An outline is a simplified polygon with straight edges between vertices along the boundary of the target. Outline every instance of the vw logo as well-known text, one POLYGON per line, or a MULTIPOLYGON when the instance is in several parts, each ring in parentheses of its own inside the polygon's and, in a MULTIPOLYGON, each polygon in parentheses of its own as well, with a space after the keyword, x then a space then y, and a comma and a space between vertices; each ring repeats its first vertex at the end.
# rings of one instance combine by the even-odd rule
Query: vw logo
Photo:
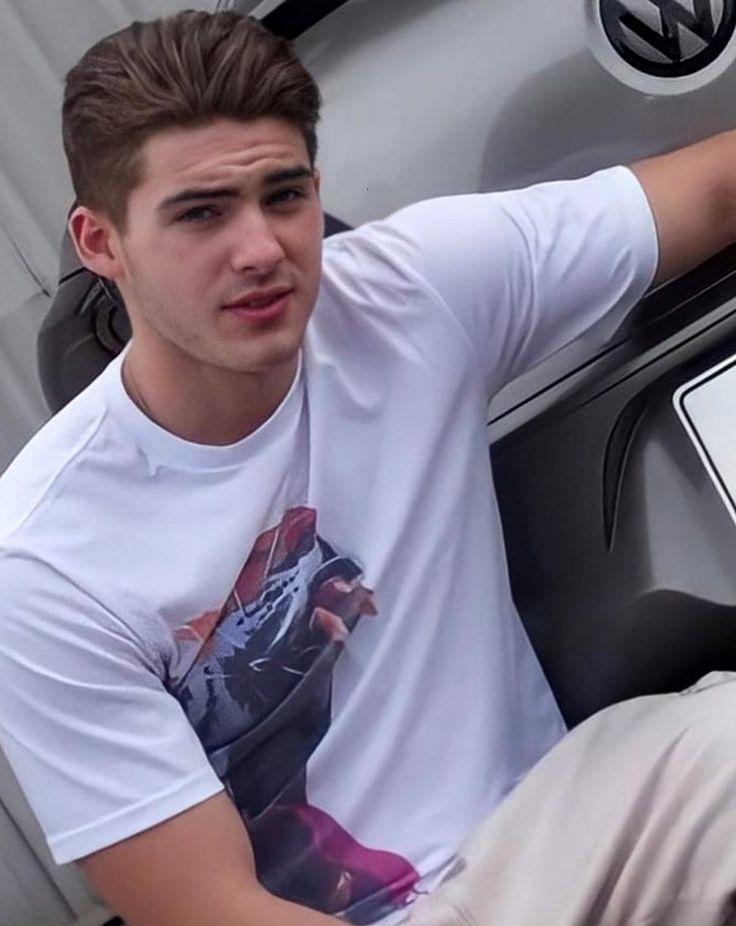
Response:
POLYGON ((722 53, 733 36, 736 28, 736 0, 598 0, 600 21, 610 45, 621 59, 641 73, 658 78, 682 78, 695 74, 714 62, 722 53))

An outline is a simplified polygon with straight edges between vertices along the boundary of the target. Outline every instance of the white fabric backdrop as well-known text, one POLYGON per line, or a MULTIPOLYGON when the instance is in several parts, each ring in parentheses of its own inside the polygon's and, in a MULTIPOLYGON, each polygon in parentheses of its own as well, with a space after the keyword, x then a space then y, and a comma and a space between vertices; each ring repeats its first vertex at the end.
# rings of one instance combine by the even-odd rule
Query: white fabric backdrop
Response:
MULTIPOLYGON (((56 285, 59 248, 67 210, 72 198, 60 138, 60 108, 63 76, 90 44, 134 19, 146 19, 185 8, 214 8, 213 0, 0 0, 0 279, 0 473, 48 415, 37 376, 35 343, 38 327, 47 310, 56 285)), ((42 835, 4 760, 0 755, 0 920, 3 926, 64 926, 80 917, 90 923, 102 921, 76 872, 72 868, 57 869, 51 862, 42 835)))
POLYGON ((58 264, 58 248, 72 195, 60 140, 60 107, 63 76, 88 46, 99 38, 137 18, 144 19, 186 8, 214 9, 215 0, 7 0, 0 1, 0 237, 0 473, 48 415, 38 381, 35 352, 36 333, 55 289, 58 264))

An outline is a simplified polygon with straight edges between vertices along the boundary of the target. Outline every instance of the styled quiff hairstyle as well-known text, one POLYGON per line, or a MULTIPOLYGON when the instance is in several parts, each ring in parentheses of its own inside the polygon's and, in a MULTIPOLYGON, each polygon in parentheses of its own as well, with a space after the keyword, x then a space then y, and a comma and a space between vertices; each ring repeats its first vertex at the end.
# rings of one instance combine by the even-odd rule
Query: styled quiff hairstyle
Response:
POLYGON ((317 148, 316 129, 321 101, 318 87, 287 41, 273 34, 253 18, 230 12, 187 11, 148 22, 136 22, 92 46, 66 76, 62 115, 63 142, 77 202, 106 214, 119 230, 125 230, 128 195, 143 180, 142 145, 154 134, 165 128, 204 125, 222 116, 243 121, 266 117, 282 117, 301 131, 313 167, 317 148))

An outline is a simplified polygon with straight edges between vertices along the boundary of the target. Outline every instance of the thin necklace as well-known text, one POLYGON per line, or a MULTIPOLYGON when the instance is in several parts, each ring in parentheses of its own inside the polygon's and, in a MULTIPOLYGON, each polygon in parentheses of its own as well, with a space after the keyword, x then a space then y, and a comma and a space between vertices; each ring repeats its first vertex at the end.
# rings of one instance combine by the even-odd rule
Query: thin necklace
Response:
POLYGON ((133 375, 126 358, 123 364, 122 373, 123 371, 123 381, 127 388, 128 395, 144 414, 152 420, 155 420, 149 408, 133 375))

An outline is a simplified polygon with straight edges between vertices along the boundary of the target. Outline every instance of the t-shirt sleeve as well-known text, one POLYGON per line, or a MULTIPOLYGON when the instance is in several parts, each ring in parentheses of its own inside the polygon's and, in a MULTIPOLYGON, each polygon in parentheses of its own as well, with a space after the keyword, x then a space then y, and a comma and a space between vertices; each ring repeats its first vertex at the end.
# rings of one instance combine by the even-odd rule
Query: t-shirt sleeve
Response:
POLYGON ((635 175, 627 168, 617 166, 579 180, 544 183, 520 191, 453 196, 417 203, 370 227, 370 234, 407 267, 412 269, 463 328, 479 361, 489 395, 573 339, 607 315, 622 318, 652 283, 658 259, 656 228, 648 201, 635 175))
POLYGON ((166 691, 153 658, 117 618, 48 565, 25 555, 0 555, 0 743, 43 830, 56 863, 69 862, 142 831, 189 808, 223 789, 178 701, 166 691))

